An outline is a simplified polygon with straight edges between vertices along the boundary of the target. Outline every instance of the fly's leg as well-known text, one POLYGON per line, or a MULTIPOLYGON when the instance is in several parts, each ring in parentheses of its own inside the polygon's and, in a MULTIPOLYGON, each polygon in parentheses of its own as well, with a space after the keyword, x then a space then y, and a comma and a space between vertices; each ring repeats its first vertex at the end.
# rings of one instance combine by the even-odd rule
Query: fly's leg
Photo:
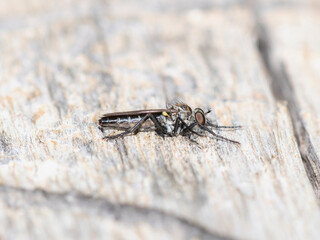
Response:
POLYGON ((192 123, 189 127, 179 116, 176 121, 175 126, 173 133, 175 136, 177 133, 177 131, 179 124, 176 123, 179 121, 183 124, 181 125, 183 125, 187 128, 185 129, 184 130, 184 131, 187 130, 190 132, 195 134, 199 136, 205 136, 203 135, 198 133, 192 130, 192 128, 196 125, 192 126, 193 125, 192 123), (191 126, 193 127, 190 127, 191 126))
MULTIPOLYGON (((199 125, 199 127, 207 131, 212 134, 215 138, 220 140, 229 142, 234 143, 238 145, 240 145, 240 143, 236 141, 223 137, 213 132, 208 128, 202 125, 196 123, 192 123, 189 127, 191 129, 197 125, 199 125)), ((191 132, 186 132, 184 131, 189 129, 185 129, 182 134, 186 136, 190 136, 191 134, 191 132)), ((225 127, 229 128, 230 127, 228 126, 218 126, 221 127, 225 127)), ((241 126, 235 126, 234 127, 234 128, 238 128, 239 127, 241 128, 241 126)), ((233 127, 233 126, 230 126, 232 129, 233 127)), ((200 135, 203 136, 205 135, 200 135)))
POLYGON ((167 134, 167 132, 165 128, 164 128, 153 114, 147 114, 150 115, 150 119, 152 120, 156 127, 156 130, 157 134, 158 134, 163 137, 167 134))
POLYGON ((189 136, 190 137, 192 133, 192 132, 188 130, 191 129, 192 130, 197 124, 198 123, 193 123, 191 124, 190 124, 189 128, 185 128, 182 132, 181 135, 185 136, 189 136))
POLYGON ((172 137, 177 135, 178 128, 181 126, 180 123, 179 117, 178 119, 176 119, 173 131, 170 135, 172 136, 172 137))
POLYGON ((236 141, 223 137, 215 133, 205 126, 203 125, 198 124, 199 127, 207 131, 213 135, 216 139, 228 142, 234 143, 238 145, 240 145, 240 143, 236 141))
POLYGON ((104 136, 103 139, 113 139, 125 136, 138 130, 149 117, 154 123, 157 129, 161 134, 165 135, 166 133, 164 129, 159 122, 154 116, 154 115, 150 113, 145 116, 135 125, 130 129, 119 134, 118 134, 111 136, 104 136))
POLYGON ((118 134, 111 136, 104 136, 103 139, 113 139, 117 138, 122 137, 131 133, 132 133, 140 128, 145 121, 149 118, 149 115, 144 116, 136 125, 135 125, 130 129, 119 134, 118 134))
POLYGON ((230 131, 240 129, 243 127, 241 126, 221 126, 210 123, 212 122, 207 122, 208 125, 216 129, 225 130, 232 130, 230 131))

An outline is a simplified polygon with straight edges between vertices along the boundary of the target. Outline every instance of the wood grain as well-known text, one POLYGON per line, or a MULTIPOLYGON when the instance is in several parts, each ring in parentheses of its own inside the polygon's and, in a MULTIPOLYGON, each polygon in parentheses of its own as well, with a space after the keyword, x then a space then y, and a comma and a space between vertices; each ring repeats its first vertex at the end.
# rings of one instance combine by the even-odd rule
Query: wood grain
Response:
MULTIPOLYGON (((277 17, 286 16, 285 29, 293 25, 293 32, 317 21, 317 10, 298 26, 294 21, 299 12, 274 7, 258 14, 251 6, 234 1, 224 4, 218 2, 166 1, 59 1, 53 5, 34 0, 14 5, 2 2, 0 29, 0 159, 0 239, 317 239, 319 235, 320 214, 310 170, 318 170, 312 165, 304 165, 305 155, 297 124, 303 123, 317 154, 317 135, 316 120, 310 114, 317 116, 317 98, 311 98, 312 89, 317 89, 317 69, 313 67, 319 55, 316 51, 307 51, 306 68, 300 69, 301 61, 292 61, 300 56, 295 47, 286 46, 288 37, 281 35, 283 29, 274 27, 277 17), (193 108, 198 107, 211 108, 210 118, 216 123, 227 125, 243 125, 243 131, 219 131, 221 135, 241 142, 241 147, 209 138, 194 138, 195 142, 183 137, 163 138, 153 133, 143 133, 112 141, 104 141, 96 123, 99 117, 108 112, 164 107, 166 101, 175 98, 182 98, 193 108), (278 97, 274 89, 274 82, 278 80, 272 73, 279 65, 279 59, 285 63, 299 108, 293 108, 291 99, 278 97), (299 70, 312 76, 302 85, 298 76, 291 77, 299 70), (299 120, 293 117, 293 109, 300 115, 299 120), (286 51, 293 53, 294 58, 287 57, 286 51), (261 49, 261 43, 270 46, 261 49)), ((316 47, 312 39, 307 38, 307 46, 316 47)), ((316 26, 311 25, 309 35, 316 26)), ((299 38, 294 44, 300 44, 299 38)))
POLYGON ((265 48, 262 50, 266 64, 272 78, 271 84, 274 94, 277 99, 288 101, 288 106, 294 125, 295 133, 299 146, 300 151, 311 182, 319 199, 320 196, 320 168, 319 155, 320 139, 319 135, 320 111, 320 98, 318 94, 320 90, 319 67, 318 69, 320 48, 319 49, 320 37, 320 33, 318 27, 320 9, 312 7, 312 5, 301 9, 295 8, 289 10, 279 9, 262 12, 261 16, 262 30, 261 38, 265 48))

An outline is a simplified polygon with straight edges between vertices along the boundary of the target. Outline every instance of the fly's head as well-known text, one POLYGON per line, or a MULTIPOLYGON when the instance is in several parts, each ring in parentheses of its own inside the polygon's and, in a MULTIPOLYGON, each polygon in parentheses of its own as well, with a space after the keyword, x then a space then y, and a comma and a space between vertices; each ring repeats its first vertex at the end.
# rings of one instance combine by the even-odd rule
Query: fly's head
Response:
POLYGON ((207 121, 208 122, 206 118, 206 115, 212 111, 210 110, 209 110, 206 112, 205 112, 200 108, 195 108, 194 112, 193 113, 194 122, 195 122, 199 125, 204 126, 202 125, 206 125, 207 121))
POLYGON ((194 111, 194 119, 196 123, 201 125, 205 125, 206 121, 206 119, 204 111, 200 108, 196 108, 194 111))

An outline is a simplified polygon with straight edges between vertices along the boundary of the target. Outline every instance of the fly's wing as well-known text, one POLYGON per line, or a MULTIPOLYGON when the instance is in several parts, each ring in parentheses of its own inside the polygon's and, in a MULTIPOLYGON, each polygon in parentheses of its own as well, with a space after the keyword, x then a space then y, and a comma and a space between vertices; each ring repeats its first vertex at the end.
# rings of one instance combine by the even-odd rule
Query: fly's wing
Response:
POLYGON ((163 111, 166 111, 166 109, 148 109, 146 110, 138 110, 134 111, 118 112, 104 114, 101 118, 109 118, 118 117, 123 118, 135 116, 140 115, 144 115, 150 113, 154 114, 155 115, 161 115, 163 111))
POLYGON ((181 98, 176 98, 166 103, 166 106, 169 110, 172 106, 177 105, 185 105, 185 104, 181 98))

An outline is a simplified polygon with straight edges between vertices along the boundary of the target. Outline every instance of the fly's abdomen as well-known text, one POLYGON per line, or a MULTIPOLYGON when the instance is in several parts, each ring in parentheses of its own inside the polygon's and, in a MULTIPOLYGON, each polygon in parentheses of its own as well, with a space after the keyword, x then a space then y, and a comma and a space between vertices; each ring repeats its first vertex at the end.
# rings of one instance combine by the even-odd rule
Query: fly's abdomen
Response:
POLYGON ((139 115, 135 116, 107 116, 103 117, 99 120, 99 124, 101 127, 120 128, 128 128, 134 125, 140 121, 143 118, 139 115))
POLYGON ((155 130, 155 120, 159 124, 164 127, 163 124, 165 123, 164 119, 166 118, 163 114, 164 109, 155 109, 157 110, 135 111, 119 113, 109 113, 104 115, 99 119, 99 123, 100 127, 105 128, 110 128, 120 130, 128 130, 138 124, 140 124, 139 131, 146 131, 155 130))
MULTIPOLYGON (((121 130, 127 130, 133 127, 145 117, 147 115, 132 115, 128 116, 124 115, 118 116, 106 115, 99 119, 99 123, 100 127, 107 128, 109 128, 121 130)), ((143 125, 138 129, 141 131, 145 131, 154 130, 155 128, 154 124, 150 118, 149 118, 144 121, 143 125)), ((155 116, 158 121, 162 126, 163 122, 163 116, 159 115, 155 116)))
MULTIPOLYGON (((141 121, 144 116, 138 115, 136 116, 111 116, 103 117, 99 120, 99 124, 101 127, 122 130, 127 130, 133 127, 139 122, 141 121)), ((139 130, 141 131, 145 131, 154 130, 154 126, 153 122, 149 119, 147 119, 140 128, 139 130)))

